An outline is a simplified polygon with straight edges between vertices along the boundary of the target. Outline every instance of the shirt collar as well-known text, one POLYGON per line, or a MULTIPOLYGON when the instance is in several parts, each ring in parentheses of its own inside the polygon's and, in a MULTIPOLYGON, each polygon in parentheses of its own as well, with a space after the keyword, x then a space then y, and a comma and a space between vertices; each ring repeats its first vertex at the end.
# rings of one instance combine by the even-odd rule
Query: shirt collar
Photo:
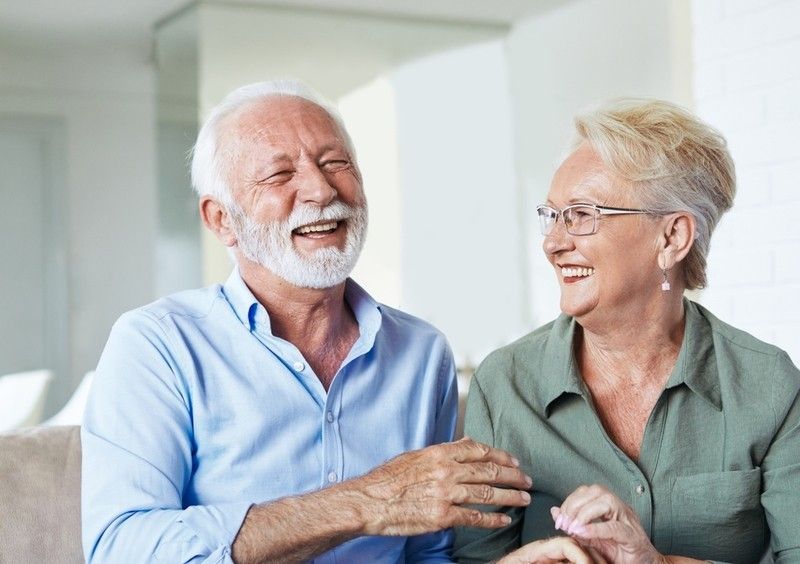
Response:
MULTIPOLYGON (((267 311, 258 301, 244 282, 237 267, 235 267, 222 288, 223 293, 240 322, 251 330, 260 325, 271 334, 269 315, 267 311)), ((371 348, 382 322, 381 306, 357 283, 348 278, 345 287, 345 299, 350 306, 359 325, 360 335, 357 345, 367 351, 371 348)))
POLYGON ((235 267, 222 288, 223 294, 241 323, 248 327, 248 330, 253 330, 255 322, 255 310, 260 304, 246 285, 241 277, 238 267, 235 267))
POLYGON ((683 341, 678 359, 666 386, 666 390, 684 384, 693 392, 700 396, 718 411, 722 411, 722 404, 718 370, 714 348, 712 329, 708 321, 703 314, 700 306, 684 297, 685 325, 683 341))
MULTIPOLYGON (((685 385, 720 412, 722 408, 719 379, 714 351, 711 327, 702 314, 700 306, 684 297, 685 325, 683 340, 676 364, 666 384, 666 389, 685 385)), ((574 354, 574 346, 577 327, 577 322, 572 318, 562 314, 555 321, 551 329, 542 360, 544 366, 556 367, 551 371, 543 370, 539 373, 549 375, 540 384, 541 397, 546 414, 549 418, 554 402, 564 394, 576 394, 591 399, 580 376, 574 354)))
POLYGON ((548 375, 540 384, 541 397, 546 414, 548 418, 554 402, 564 394, 571 394, 584 395, 586 389, 579 374, 574 355, 574 341, 577 323, 573 318, 562 314, 554 321, 545 346, 545 350, 542 356, 543 369, 540 373, 548 375), (552 370, 546 369, 553 366, 552 370))

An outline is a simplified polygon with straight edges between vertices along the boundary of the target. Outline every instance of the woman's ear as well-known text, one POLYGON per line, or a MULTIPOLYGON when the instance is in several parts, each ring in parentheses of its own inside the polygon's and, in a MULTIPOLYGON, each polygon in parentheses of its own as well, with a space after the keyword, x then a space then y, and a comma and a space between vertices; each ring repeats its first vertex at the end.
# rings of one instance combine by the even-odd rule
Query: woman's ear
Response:
POLYGON ((675 212, 664 217, 662 225, 663 230, 659 238, 660 245, 659 260, 659 267, 668 270, 676 263, 682 261, 690 251, 694 242, 696 230, 695 218, 689 212, 675 212))
POLYGON ((217 200, 210 196, 202 196, 199 202, 200 215, 205 226, 216 235, 217 238, 227 247, 233 247, 238 242, 230 225, 230 216, 225 207, 217 200))

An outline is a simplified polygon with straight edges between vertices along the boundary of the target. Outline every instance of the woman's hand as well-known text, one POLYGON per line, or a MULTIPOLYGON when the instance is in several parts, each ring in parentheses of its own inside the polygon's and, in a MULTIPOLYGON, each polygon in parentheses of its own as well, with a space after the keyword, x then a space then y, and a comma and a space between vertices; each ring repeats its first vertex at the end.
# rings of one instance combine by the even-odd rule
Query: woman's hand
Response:
POLYGON ((593 548, 608 561, 621 564, 660 564, 668 561, 653 546, 633 509, 624 503, 609 490, 599 485, 579 487, 567 497, 561 506, 551 508, 551 514, 555 522, 555 527, 568 533, 584 546, 593 548))
POLYGON ((546 564, 555 563, 594 564, 605 564, 605 560, 589 549, 581 547, 579 543, 570 537, 556 537, 545 540, 534 541, 507 555, 496 564, 522 564, 541 563, 546 564))

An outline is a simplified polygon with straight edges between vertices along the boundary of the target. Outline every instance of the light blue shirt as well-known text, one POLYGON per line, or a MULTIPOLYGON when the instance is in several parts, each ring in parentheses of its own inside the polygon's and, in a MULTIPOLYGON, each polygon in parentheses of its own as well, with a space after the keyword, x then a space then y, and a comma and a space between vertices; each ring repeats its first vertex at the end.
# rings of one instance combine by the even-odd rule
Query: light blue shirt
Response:
MULTIPOLYGON (((231 563, 231 545, 251 504, 311 491, 361 475, 399 453, 452 439, 457 415, 457 389, 452 354, 443 335, 423 321, 375 302, 365 291, 348 279, 344 295, 358 322, 360 335, 327 392, 295 345, 272 335, 269 316, 235 271, 224 285, 180 293, 123 315, 114 326, 98 366, 82 429, 83 463, 82 494, 83 547, 88 562, 231 563)), ((450 531, 414 537, 361 537, 348 542, 314 560, 323 563, 376 562, 450 562, 450 531)))

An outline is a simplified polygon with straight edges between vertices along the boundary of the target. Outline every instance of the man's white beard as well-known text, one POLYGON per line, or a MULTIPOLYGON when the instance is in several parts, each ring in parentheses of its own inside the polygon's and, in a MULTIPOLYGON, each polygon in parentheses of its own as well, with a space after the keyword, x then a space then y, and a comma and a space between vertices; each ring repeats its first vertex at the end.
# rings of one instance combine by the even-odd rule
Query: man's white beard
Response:
POLYGON ((230 202, 227 207, 239 250, 248 259, 264 267, 280 278, 297 287, 320 289, 333 287, 345 281, 354 268, 364 243, 367 224, 367 208, 365 203, 357 207, 348 206, 339 200, 323 208, 307 204, 297 204, 286 220, 267 223, 260 223, 253 220, 234 202, 230 202), (330 245, 307 254, 299 252, 295 247, 292 238, 292 231, 297 227, 321 221, 344 221, 346 225, 338 227, 347 229, 344 250, 330 245))

